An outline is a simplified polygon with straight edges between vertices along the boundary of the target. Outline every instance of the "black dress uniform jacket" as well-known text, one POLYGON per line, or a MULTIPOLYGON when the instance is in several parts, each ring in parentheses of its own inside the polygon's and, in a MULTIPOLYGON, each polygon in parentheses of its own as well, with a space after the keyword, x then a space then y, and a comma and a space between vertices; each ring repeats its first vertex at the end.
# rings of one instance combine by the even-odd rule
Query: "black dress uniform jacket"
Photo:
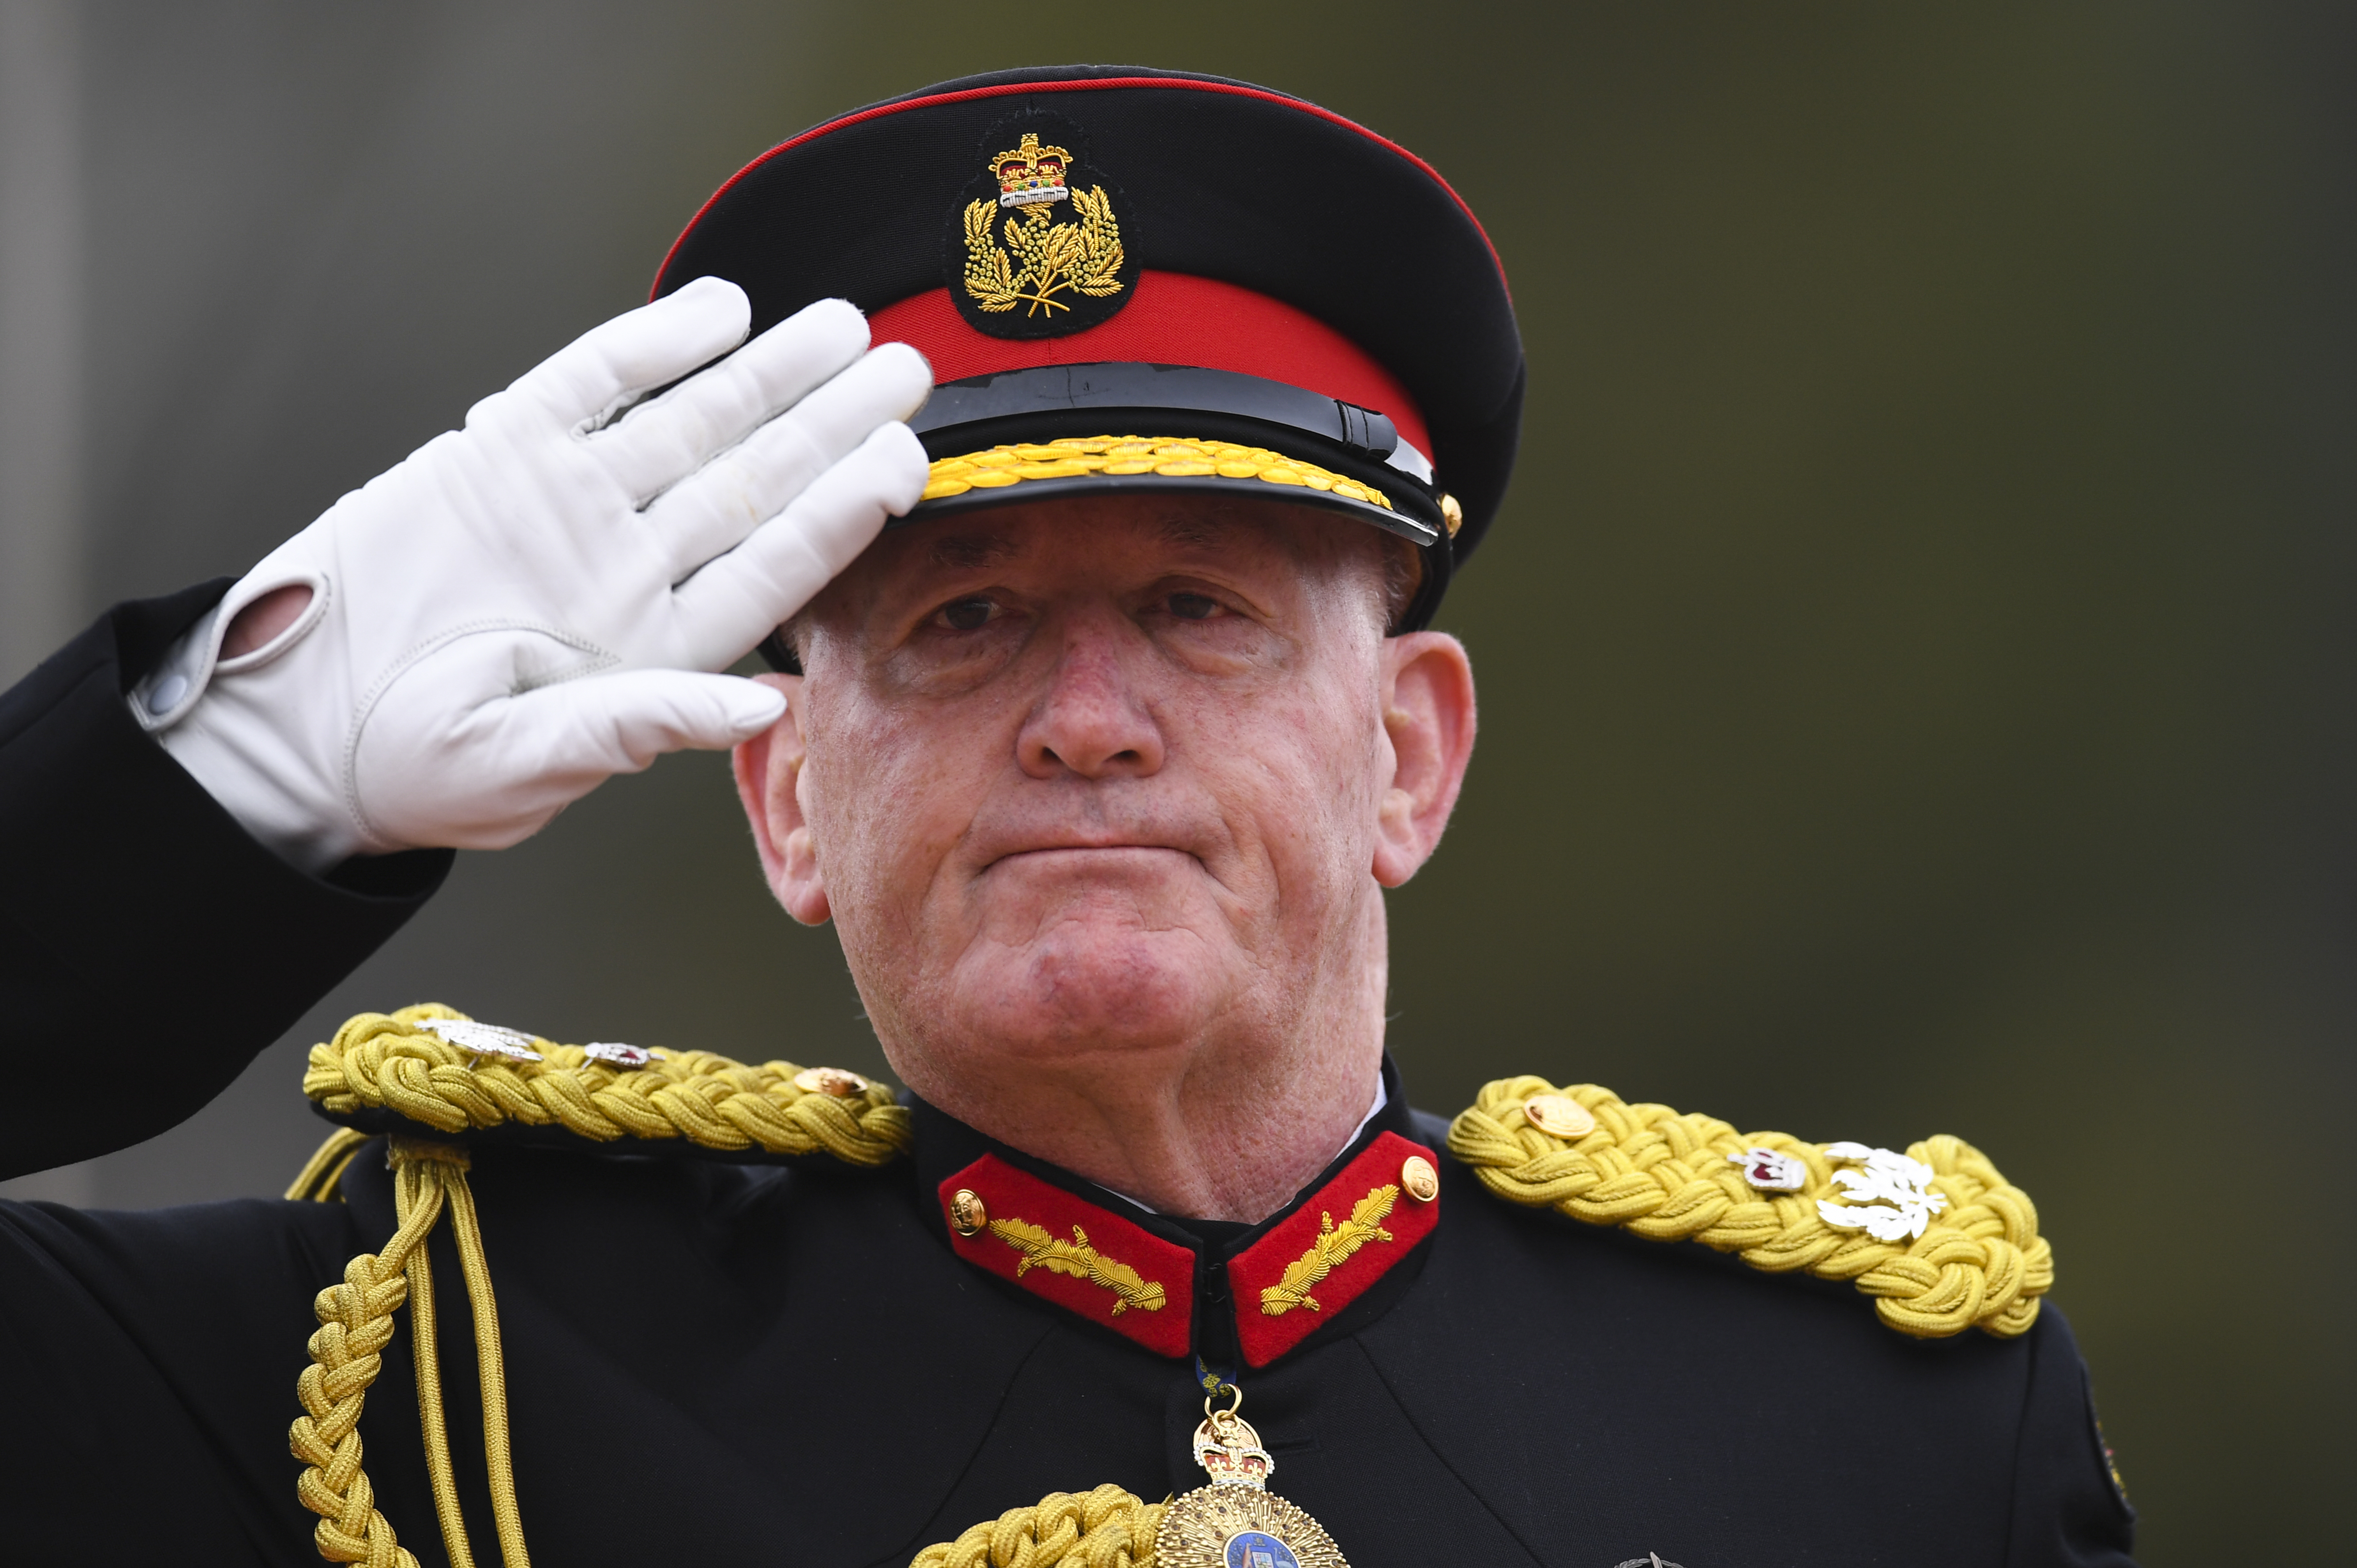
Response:
MULTIPOLYGON (((1191 1352, 1235 1367, 1236 1319, 1219 1266, 1287 1216, 1259 1227, 1162 1219, 918 1106, 915 1158, 867 1172, 821 1160, 774 1167, 516 1147, 477 1149, 471 1176, 502 1322, 517 1487, 528 1541, 547 1568, 652 1563, 894 1564, 1007 1509, 1112 1481, 1151 1500, 1204 1484, 1186 1444, 1204 1406, 1191 1356, 1164 1356, 962 1258, 943 1219, 939 1184, 987 1155, 1195 1258, 1191 1352)), ((1269 1487, 1318 1517, 1358 1568, 1455 1563, 1736 1568, 1811 1564, 2042 1568, 2127 1563, 2132 1516, 2111 1478, 2070 1329, 2050 1305, 2026 1336, 1915 1341, 1888 1330, 1848 1286, 1757 1273, 1699 1246, 1655 1244, 1502 1204, 1445 1157, 1435 1224, 1363 1293, 1267 1366, 1241 1371, 1247 1409, 1277 1464, 1269 1487)), ((116 610, 0 701, 0 839, 11 897, 0 902, 0 1013, 10 1058, 0 1156, 7 1173, 91 1156, 151 1135, 192 1112, 422 904, 449 864, 440 852, 353 863, 324 881, 297 874, 254 843, 130 718, 122 693, 221 585, 116 610)), ((0 1559, 30 1565, 117 1555, 294 1565, 317 1562, 286 1444, 316 1292, 394 1229, 389 1176, 364 1149, 334 1204, 249 1200, 133 1214, 0 1204, 0 1559)), ((361 1426, 379 1504, 423 1562, 440 1562, 404 1330, 393 1337, 361 1426)), ((471 1332, 447 1226, 434 1235, 452 1443, 479 1555, 493 1556, 472 1376, 447 1369, 471 1332)), ((1444 1123, 1409 1110, 1388 1067, 1391 1101, 1334 1168, 1385 1135, 1441 1149, 1444 1123)))

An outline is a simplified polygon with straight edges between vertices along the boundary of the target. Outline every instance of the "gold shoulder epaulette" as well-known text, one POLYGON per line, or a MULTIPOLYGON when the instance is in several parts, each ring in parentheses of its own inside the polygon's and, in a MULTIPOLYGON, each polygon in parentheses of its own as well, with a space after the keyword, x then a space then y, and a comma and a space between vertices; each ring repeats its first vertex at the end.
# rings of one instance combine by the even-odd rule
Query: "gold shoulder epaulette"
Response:
POLYGON ((1848 1143, 1813 1144, 1776 1132, 1739 1134, 1727 1122, 1656 1104, 1631 1104, 1593 1084, 1559 1089, 1538 1076, 1493 1080, 1450 1126, 1448 1147, 1499 1197, 1658 1240, 1695 1240, 1766 1272, 1803 1271, 1822 1278, 1855 1281, 1886 1325, 1915 1337, 1950 1337, 1975 1326, 1996 1337, 2019 1336, 2031 1326, 2054 1277, 2050 1245, 2038 1233, 2035 1206, 1975 1148, 1950 1135, 1933 1136, 1900 1153, 1848 1143))
POLYGON ((447 1006, 432 1004, 353 1016, 327 1042, 311 1047, 303 1083, 304 1092, 333 1118, 382 1132, 385 1112, 410 1124, 412 1133, 449 1137, 509 1126, 560 1130, 594 1143, 682 1143, 721 1153, 804 1155, 823 1152, 857 1167, 881 1166, 906 1153, 911 1140, 909 1112, 885 1086, 846 1070, 774 1061, 751 1066, 710 1053, 603 1043, 566 1045, 469 1019, 447 1006))

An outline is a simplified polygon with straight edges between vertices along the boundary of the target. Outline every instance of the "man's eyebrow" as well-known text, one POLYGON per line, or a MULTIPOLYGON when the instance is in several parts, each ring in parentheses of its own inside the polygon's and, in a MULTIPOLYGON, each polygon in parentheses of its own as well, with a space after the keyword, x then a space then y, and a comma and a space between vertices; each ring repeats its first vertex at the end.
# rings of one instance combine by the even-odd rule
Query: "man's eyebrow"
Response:
POLYGON ((1199 512, 1175 512, 1163 517, 1158 525, 1159 535, 1165 543, 1184 548, 1204 550, 1217 548, 1232 536, 1237 530, 1233 520, 1217 515, 1206 516, 1199 512))
POLYGON ((934 565, 953 570, 971 570, 994 564, 1018 553, 1018 545, 1006 534, 994 532, 980 532, 943 536, 933 541, 928 551, 929 559, 934 565))

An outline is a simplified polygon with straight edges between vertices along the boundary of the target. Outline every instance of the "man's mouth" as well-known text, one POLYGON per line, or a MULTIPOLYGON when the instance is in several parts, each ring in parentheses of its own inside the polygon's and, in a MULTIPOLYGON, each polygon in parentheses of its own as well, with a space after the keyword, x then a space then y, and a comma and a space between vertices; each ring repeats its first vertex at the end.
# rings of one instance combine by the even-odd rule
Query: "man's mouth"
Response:
POLYGON ((1171 856, 1191 861, 1197 858, 1190 852, 1165 844, 1134 842, 1052 843, 1007 851, 985 865, 985 871, 1010 864, 1050 865, 1060 860, 1069 860, 1077 865, 1095 861, 1111 861, 1171 856))

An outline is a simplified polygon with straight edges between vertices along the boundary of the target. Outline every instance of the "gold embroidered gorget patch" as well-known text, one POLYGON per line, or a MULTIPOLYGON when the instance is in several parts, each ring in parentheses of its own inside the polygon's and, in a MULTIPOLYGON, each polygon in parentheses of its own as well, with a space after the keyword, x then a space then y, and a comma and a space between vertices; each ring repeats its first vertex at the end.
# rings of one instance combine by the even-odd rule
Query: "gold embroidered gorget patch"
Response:
POLYGON ((1386 1185, 1372 1191, 1355 1205, 1350 1218, 1338 1227, 1329 1213, 1321 1213, 1321 1230, 1312 1246, 1286 1268, 1278 1283, 1261 1291, 1261 1312, 1268 1316, 1280 1316, 1297 1305, 1319 1312, 1322 1306, 1309 1292, 1371 1240, 1389 1243, 1394 1237, 1380 1222, 1390 1214, 1401 1191, 1396 1185, 1386 1185))
POLYGON ((1017 1278, 1036 1265, 1053 1273, 1087 1281, 1114 1294, 1117 1298, 1110 1312, 1116 1317, 1132 1306, 1146 1312, 1160 1311, 1167 1302, 1165 1288, 1160 1283, 1144 1280, 1133 1267, 1100 1254, 1090 1243, 1082 1227, 1074 1224, 1072 1242, 1061 1240, 1041 1227, 1016 1219, 990 1219, 987 1228, 992 1234, 1024 1257, 1017 1268, 1017 1278))

